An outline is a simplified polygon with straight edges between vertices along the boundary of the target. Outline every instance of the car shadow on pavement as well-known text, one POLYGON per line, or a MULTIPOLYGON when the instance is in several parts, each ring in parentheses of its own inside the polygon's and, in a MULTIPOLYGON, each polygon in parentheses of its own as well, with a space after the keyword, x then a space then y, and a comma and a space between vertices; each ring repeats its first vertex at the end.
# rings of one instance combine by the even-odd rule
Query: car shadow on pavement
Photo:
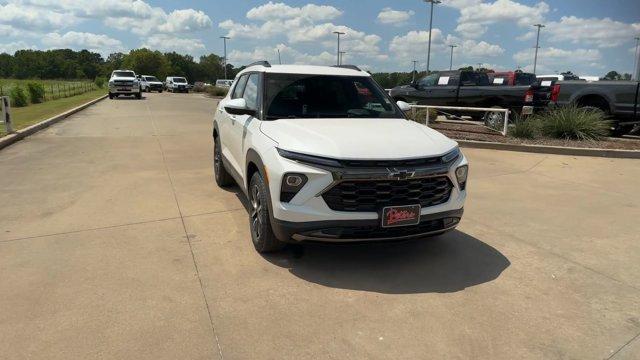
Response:
POLYGON ((439 293, 455 292, 496 279, 510 264, 509 260, 499 251, 480 240, 463 232, 456 230, 438 237, 395 243, 347 245, 313 244, 303 245, 303 250, 294 245, 284 252, 265 256, 265 259, 274 264, 289 269, 290 273, 302 279, 328 287, 366 291, 390 294, 439 293))

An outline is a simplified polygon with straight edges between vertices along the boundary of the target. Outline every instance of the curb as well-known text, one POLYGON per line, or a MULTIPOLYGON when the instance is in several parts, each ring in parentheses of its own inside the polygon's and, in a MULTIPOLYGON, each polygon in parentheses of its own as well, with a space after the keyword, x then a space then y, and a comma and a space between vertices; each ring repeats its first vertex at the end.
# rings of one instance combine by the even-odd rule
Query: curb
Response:
POLYGON ((57 123, 71 115, 76 113, 108 97, 106 94, 105 95, 55 116, 10 134, 0 138, 0 150, 39 131, 57 123))
POLYGON ((470 148, 522 152, 551 154, 562 155, 585 156, 611 158, 634 159, 640 159, 640 150, 625 150, 611 149, 589 148, 564 147, 558 146, 534 145, 510 144, 468 140, 458 140, 454 139, 461 147, 470 148))

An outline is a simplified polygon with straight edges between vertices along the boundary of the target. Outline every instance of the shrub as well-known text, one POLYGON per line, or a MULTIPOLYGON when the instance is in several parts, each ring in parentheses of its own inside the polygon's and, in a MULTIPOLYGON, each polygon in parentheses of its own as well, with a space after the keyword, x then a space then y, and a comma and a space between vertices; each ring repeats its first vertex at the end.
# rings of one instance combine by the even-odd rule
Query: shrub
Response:
POLYGON ((45 89, 43 85, 39 83, 29 82, 27 85, 27 89, 29 94, 30 100, 32 104, 40 103, 44 101, 45 93, 45 89))
POLYGON ((529 117, 527 118, 516 118, 514 122, 514 126, 511 128, 509 134, 517 138, 533 139, 539 136, 541 124, 539 119, 534 117, 529 117))
POLYGON ((16 87, 11 88, 10 93, 10 97, 12 104, 12 106, 17 107, 22 107, 27 106, 27 97, 23 88, 18 85, 14 86, 16 87))
POLYGON ((605 120, 605 115, 601 110, 590 108, 579 108, 575 106, 567 106, 549 110, 538 116, 541 122, 541 130, 544 135, 554 138, 580 140, 596 140, 609 135, 610 129, 610 122, 605 120))
MULTIPOLYGON (((426 117, 427 109, 423 108, 416 108, 418 109, 408 111, 407 113, 407 117, 411 120, 419 123, 424 124, 426 123, 426 117)), ((437 110, 433 109, 434 108, 429 108, 429 119, 430 121, 434 121, 437 117, 438 115, 437 110)))
POLYGON ((103 88, 106 82, 106 79, 103 77, 96 77, 94 81, 95 85, 99 88, 103 88))
POLYGON ((225 97, 229 89, 225 88, 223 88, 212 86, 208 86, 210 87, 206 87, 206 92, 210 95, 218 97, 225 97))

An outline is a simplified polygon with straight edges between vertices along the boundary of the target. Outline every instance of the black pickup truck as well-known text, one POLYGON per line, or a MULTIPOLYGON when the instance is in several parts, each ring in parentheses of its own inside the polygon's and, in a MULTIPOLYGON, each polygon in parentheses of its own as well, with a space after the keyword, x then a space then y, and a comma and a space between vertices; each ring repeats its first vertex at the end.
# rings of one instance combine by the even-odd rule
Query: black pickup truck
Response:
POLYGON ((573 103, 579 107, 593 107, 602 110, 613 122, 613 126, 612 131, 613 135, 620 136, 630 132, 636 125, 640 124, 640 82, 636 81, 599 81, 595 82, 577 81, 560 81, 551 86, 550 100, 549 106, 565 106, 573 103))
MULTIPOLYGON (((431 105, 490 108, 494 107, 505 108, 519 114, 525 103, 525 97, 531 86, 493 86, 486 73, 471 71, 457 71, 447 71, 435 72, 409 85, 400 86, 390 90, 390 94, 394 100, 423 105, 431 105)), ((496 113, 462 112, 451 112, 460 115, 467 115, 477 120, 484 120, 496 113)))

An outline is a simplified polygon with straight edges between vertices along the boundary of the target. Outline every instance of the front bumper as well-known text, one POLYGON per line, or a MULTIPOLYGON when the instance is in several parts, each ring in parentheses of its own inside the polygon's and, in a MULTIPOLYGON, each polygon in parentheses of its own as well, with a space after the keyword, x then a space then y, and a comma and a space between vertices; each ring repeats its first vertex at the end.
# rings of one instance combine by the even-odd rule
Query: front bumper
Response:
POLYGON ((140 88, 139 85, 127 86, 109 85, 109 93, 114 94, 136 94, 140 92, 140 88))
POLYGON ((348 171, 338 174, 334 170, 317 167, 280 157, 275 148, 264 155, 263 160, 266 166, 272 208, 271 214, 274 233, 281 241, 336 241, 340 242, 382 240, 392 240, 438 234, 453 229, 460 220, 466 197, 466 190, 459 186, 455 173, 456 168, 468 164, 463 154, 439 170, 439 176, 447 176, 452 185, 448 201, 432 206, 421 207, 421 225, 398 228, 397 232, 381 227, 381 211, 340 211, 332 210, 324 199, 322 194, 338 181, 337 176, 343 179, 347 177, 365 175, 360 171, 348 171), (288 202, 280 201, 282 178, 286 173, 302 173, 309 179, 302 189, 288 202), (424 221, 436 221, 430 225, 424 221))
POLYGON ((276 220, 272 222, 272 228, 277 238, 284 241, 295 242, 329 242, 342 243, 388 241, 398 241, 439 235, 452 230, 458 225, 463 214, 463 209, 439 213, 422 215, 418 225, 392 228, 381 228, 379 220, 353 220, 331 221, 320 221, 299 223, 276 220))

